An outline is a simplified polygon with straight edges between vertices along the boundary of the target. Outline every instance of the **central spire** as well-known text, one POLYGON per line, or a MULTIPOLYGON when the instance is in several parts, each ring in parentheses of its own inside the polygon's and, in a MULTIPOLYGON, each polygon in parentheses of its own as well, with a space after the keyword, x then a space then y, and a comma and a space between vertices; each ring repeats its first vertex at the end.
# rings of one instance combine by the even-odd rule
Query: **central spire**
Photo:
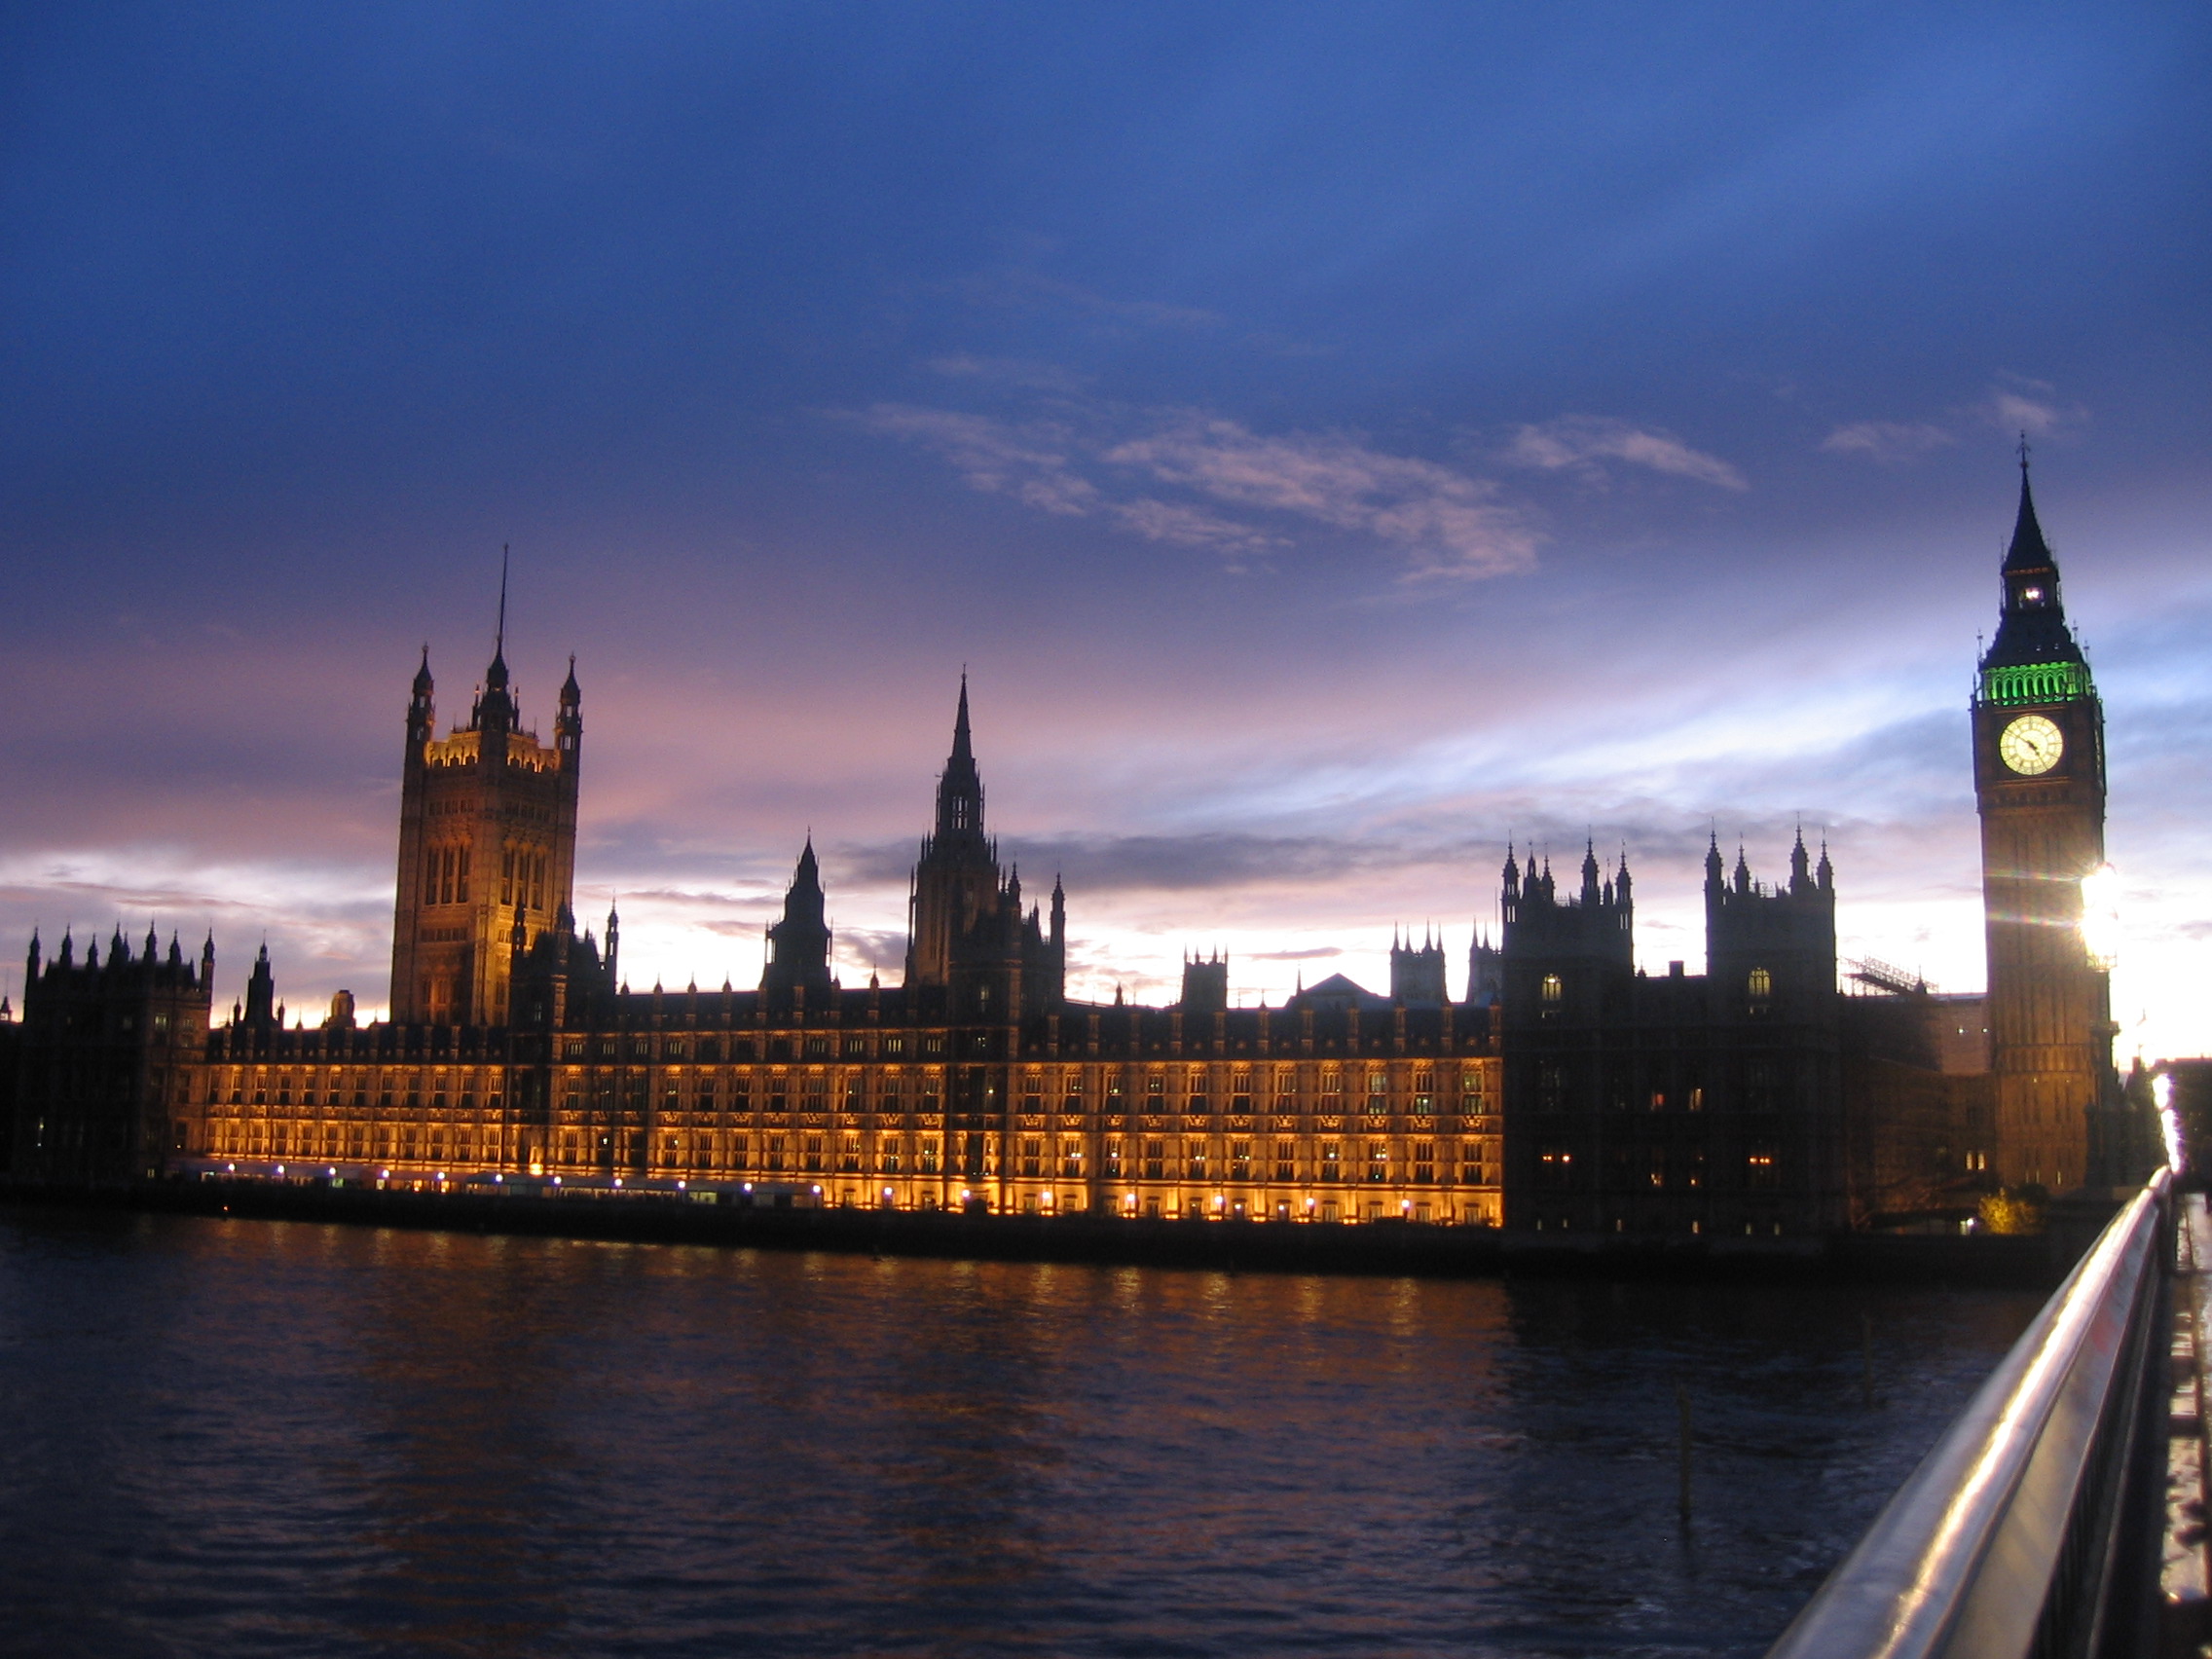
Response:
POLYGON ((952 749, 939 788, 936 831, 939 836, 981 836, 983 828, 983 791, 973 754, 966 672, 962 672, 952 749))

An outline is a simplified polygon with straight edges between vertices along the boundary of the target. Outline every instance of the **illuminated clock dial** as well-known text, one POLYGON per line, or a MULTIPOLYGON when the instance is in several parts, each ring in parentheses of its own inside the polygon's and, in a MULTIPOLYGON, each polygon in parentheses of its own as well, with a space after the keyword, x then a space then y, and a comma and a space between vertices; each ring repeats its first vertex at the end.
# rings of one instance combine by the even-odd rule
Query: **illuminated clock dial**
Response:
POLYGON ((1998 742, 1998 753, 2005 764, 2014 773, 2025 776, 2042 775, 2056 765, 2063 752, 2063 736, 2058 726, 2046 717, 2039 715, 2026 715, 2013 719, 2003 731, 1998 742))

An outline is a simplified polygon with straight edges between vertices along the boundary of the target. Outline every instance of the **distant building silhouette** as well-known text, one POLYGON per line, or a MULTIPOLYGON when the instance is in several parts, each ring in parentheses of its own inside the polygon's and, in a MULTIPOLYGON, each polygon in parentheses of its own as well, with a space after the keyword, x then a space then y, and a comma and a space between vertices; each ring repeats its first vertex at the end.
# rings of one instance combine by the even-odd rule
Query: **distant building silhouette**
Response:
POLYGON ((1786 879, 1766 887, 1708 840, 1705 973, 1635 967, 1635 888, 1625 852, 1608 871, 1587 846, 1575 886, 1561 890, 1546 860, 1509 847, 1499 883, 1500 935, 1471 940, 1465 996, 1452 999, 1441 938, 1394 938, 1386 995, 1336 974, 1272 1009, 1233 1007, 1227 957, 1186 957, 1178 1001, 1161 1008, 1069 1000, 1067 895, 1031 906, 988 833, 964 674, 932 824, 912 868, 904 982, 848 987, 836 977, 822 863, 806 838, 753 988, 630 990, 619 972, 620 917, 579 933, 572 903, 582 718, 572 660, 547 747, 521 727, 503 656, 503 622, 467 723, 438 737, 426 652, 407 705, 389 1020, 362 1027, 345 991, 314 1029, 287 1020, 266 947, 226 1023, 211 1027, 213 940, 197 965, 124 944, 43 962, 32 940, 19 1023, 0 1006, 0 1100, 18 1175, 78 1183, 210 1170, 409 1185, 463 1178, 805 1191, 836 1203, 1310 1221, 1423 1221, 1599 1235, 1789 1234, 1959 1213, 1997 1181, 2089 1189, 2140 1173, 2146 1113, 2126 1107, 2112 1072, 2105 971, 2083 940, 2083 881, 2102 864, 2102 719, 2023 477, 2019 521, 2004 565, 2005 612, 1974 697, 1974 766, 1983 821, 1990 995, 1945 999, 1879 965, 1854 965, 1855 995, 1838 990, 1834 866, 1797 836, 1786 879))

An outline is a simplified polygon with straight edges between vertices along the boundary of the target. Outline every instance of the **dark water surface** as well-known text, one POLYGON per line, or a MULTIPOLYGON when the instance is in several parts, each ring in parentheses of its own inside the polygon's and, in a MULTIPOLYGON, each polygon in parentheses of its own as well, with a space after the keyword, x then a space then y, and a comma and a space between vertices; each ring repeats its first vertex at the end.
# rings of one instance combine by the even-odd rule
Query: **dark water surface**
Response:
POLYGON ((1779 1631, 2032 1314, 2037 1298, 2007 1293, 1300 1277, 792 1255, 233 1221, 0 1212, 0 1651, 32 1654, 1754 1654, 1779 1631), (1676 1513, 1677 1379, 1694 1404, 1696 1513, 1685 1532, 1676 1513), (1862 1311, 1873 1318, 1877 1406, 1862 1403, 1862 1311))

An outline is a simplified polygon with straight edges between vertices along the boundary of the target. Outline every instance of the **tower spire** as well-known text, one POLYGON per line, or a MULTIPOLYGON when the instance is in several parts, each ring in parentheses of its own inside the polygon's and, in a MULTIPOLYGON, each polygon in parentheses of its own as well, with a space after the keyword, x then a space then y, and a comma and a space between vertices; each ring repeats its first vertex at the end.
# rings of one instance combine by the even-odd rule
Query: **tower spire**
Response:
POLYGON ((503 658, 504 616, 507 597, 510 554, 510 544, 503 542, 500 585, 496 635, 496 658, 503 658))
POLYGON ((966 669, 962 671, 952 749, 940 783, 936 830, 939 837, 970 835, 980 837, 983 828, 983 792, 973 752, 966 669))
POLYGON ((2057 564, 2039 522, 2032 493, 2027 440, 2023 432, 2019 446, 2020 491, 2015 524, 2001 566, 2003 600, 1999 628, 1980 663, 1983 669, 2083 663, 2083 657, 2065 620, 2057 564))

